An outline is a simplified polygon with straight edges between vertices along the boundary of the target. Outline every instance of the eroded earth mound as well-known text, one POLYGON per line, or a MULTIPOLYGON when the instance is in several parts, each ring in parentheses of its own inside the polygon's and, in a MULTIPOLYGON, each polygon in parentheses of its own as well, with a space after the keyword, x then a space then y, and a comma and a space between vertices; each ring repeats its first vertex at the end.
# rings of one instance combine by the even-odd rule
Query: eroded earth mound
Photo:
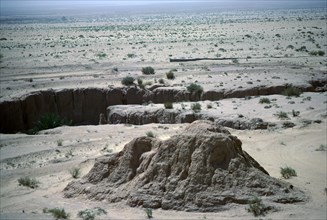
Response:
POLYGON ((269 202, 284 203, 303 202, 306 198, 303 193, 289 184, 271 177, 256 161, 241 148, 241 141, 224 128, 209 121, 195 121, 187 127, 183 133, 172 137, 168 140, 162 141, 149 137, 139 137, 126 144, 121 152, 97 159, 95 165, 87 175, 80 180, 71 182, 64 191, 66 197, 73 197, 84 194, 89 198, 114 202, 126 200, 128 205, 168 209, 192 211, 218 211, 230 204, 247 204, 256 196, 260 197, 269 202))

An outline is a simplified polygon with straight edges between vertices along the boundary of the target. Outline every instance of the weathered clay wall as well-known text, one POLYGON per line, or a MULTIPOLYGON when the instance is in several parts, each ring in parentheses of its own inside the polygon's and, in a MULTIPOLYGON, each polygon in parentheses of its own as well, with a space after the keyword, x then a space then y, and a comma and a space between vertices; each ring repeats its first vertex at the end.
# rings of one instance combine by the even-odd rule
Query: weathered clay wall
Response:
MULTIPOLYGON (((197 94, 193 94, 185 90, 162 87, 157 88, 152 91, 140 89, 136 87, 110 88, 84 88, 72 89, 50 90, 34 92, 13 100, 0 102, 0 133, 13 133, 21 131, 25 131, 32 128, 37 120, 45 113, 51 112, 59 114, 60 116, 72 121, 74 125, 87 124, 98 124, 100 112, 106 114, 106 108, 113 105, 132 104, 141 104, 147 102, 159 103, 183 101, 218 100, 226 98, 241 98, 249 96, 280 94, 288 85, 278 85, 280 86, 260 87, 256 87, 244 89, 209 91, 204 91, 201 95, 197 94)), ((321 85, 321 83, 311 82, 312 85, 308 84, 301 87, 302 91, 315 91, 314 85, 321 85)))
MULTIPOLYGON (((106 113, 106 107, 112 105, 123 104, 125 98, 124 97, 123 90, 119 89, 104 89, 86 88, 84 89, 71 89, 39 91, 35 92, 14 100, 0 103, 0 132, 5 133, 12 133, 20 131, 25 131, 33 127, 35 122, 45 113, 51 112, 56 113, 65 118, 73 121, 73 124, 97 124, 99 119, 99 113, 106 113)), ((132 102, 132 100, 128 100, 127 102, 132 102)))

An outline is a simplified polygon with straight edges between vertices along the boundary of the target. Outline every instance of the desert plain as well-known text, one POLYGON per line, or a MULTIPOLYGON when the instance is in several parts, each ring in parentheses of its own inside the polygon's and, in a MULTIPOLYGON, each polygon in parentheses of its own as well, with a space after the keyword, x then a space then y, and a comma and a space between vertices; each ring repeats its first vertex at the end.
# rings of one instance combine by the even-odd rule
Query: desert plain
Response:
MULTIPOLYGON (((98 215, 96 219, 147 219, 144 207, 129 207, 124 200, 116 203, 79 196, 67 199, 63 191, 68 184, 74 180, 70 171, 75 168, 80 169, 80 179, 90 171, 98 157, 110 155, 121 151, 127 143, 135 138, 152 134, 158 139, 164 141, 183 132, 190 123, 199 119, 212 120, 222 125, 242 141, 242 149, 254 158, 272 177, 288 183, 300 190, 307 196, 307 200, 288 204, 274 204, 276 209, 256 218, 247 210, 248 204, 229 204, 219 212, 192 212, 158 209, 152 209, 154 219, 327 219, 327 130, 327 62, 326 53, 327 47, 326 8, 304 9, 216 10, 191 10, 167 12, 112 14, 93 14, 89 16, 29 16, 16 18, 2 17, 0 47, 0 90, 1 131, 0 138, 0 219, 53 219, 52 215, 43 212, 44 208, 64 208, 72 219, 78 219, 78 212, 96 207, 104 209, 106 214, 98 215), (38 132, 32 135, 26 133, 45 111, 37 101, 28 102, 35 95, 50 92, 56 107, 50 110, 73 121, 72 126, 64 126, 38 132), (88 88, 106 92, 114 104, 103 107, 89 120, 83 116, 79 122, 76 114, 67 111, 77 111, 76 100, 69 100, 80 90, 86 96, 88 88), (27 176, 36 178, 40 185, 34 189, 19 185, 18 179, 27 176), (293 168, 298 175, 288 179, 281 177, 280 169, 287 166, 293 168), (187 89, 193 83, 199 85, 204 89, 196 95, 187 89), (142 73, 142 68, 151 66, 155 70, 154 74, 146 75, 142 73), (129 85, 122 85, 122 79, 132 77, 135 81, 129 85), (19 102, 22 107, 18 109, 6 107, 12 102, 19 102), (98 125, 99 113, 105 114, 106 123, 98 125), (300 94, 289 95, 284 91, 295 87, 300 94), (173 79, 166 78, 169 71, 175 75, 173 79), (167 108, 167 102, 172 103, 172 108, 167 108), (201 105, 197 109, 193 108, 195 103, 201 105), (59 104, 63 95, 66 101, 59 104), (34 113, 23 111, 33 109, 34 113), (204 58, 196 61, 186 60, 204 58), (117 97, 110 97, 117 93, 117 97)), ((100 109, 95 106, 98 102, 90 102, 82 107, 100 109)))

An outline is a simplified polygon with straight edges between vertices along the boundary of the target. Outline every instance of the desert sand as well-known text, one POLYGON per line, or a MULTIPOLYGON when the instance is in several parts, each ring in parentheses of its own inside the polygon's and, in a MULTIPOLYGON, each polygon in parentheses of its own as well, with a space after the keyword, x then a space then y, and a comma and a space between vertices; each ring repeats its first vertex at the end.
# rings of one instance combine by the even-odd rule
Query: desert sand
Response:
MULTIPOLYGON (((257 218, 278 219, 327 219, 327 95, 326 88, 327 72, 326 15, 324 9, 291 9, 287 10, 271 10, 202 12, 194 13, 190 12, 125 16, 68 17, 65 21, 60 17, 56 20, 36 19, 29 22, 5 20, 1 25, 0 104, 23 98, 34 92, 41 91, 86 88, 125 88, 120 81, 127 76, 143 79, 146 90, 152 91, 157 87, 184 91, 192 82, 201 85, 204 91, 217 91, 225 93, 223 98, 215 99, 174 102, 172 111, 193 112, 190 106, 196 102, 201 105, 200 117, 218 119, 260 118, 268 124, 267 129, 245 130, 228 127, 229 132, 241 140, 243 149, 255 159, 271 176, 291 184, 303 191, 308 198, 305 202, 278 205, 277 210, 257 218), (293 85, 305 91, 298 97, 288 97, 281 94, 247 95, 245 91, 272 86, 277 86, 293 85), (234 59, 169 63, 170 58, 205 58, 230 58, 234 59), (280 167, 291 166, 298 175, 289 179, 281 178, 280 167), (142 75, 141 68, 152 65, 156 73, 152 75, 142 75), (165 73, 176 68, 174 80, 167 79, 165 73), (281 111, 287 113, 289 118, 284 121, 276 116, 281 111), (270 99, 270 104, 259 104, 262 97, 270 99), (293 122, 292 126, 282 126, 286 122, 293 122), (324 51, 324 55, 316 55, 317 51, 324 51), (312 86, 313 81, 321 83, 312 86)), ((67 126, 41 131, 35 135, 28 135, 22 132, 0 134, 0 219, 54 219, 49 213, 43 213, 44 208, 63 208, 76 220, 78 211, 99 206, 108 212, 95 219, 147 219, 144 208, 140 207, 130 208, 125 202, 113 203, 88 199, 82 196, 75 198, 64 198, 63 189, 74 179, 70 173, 71 168, 80 168, 82 176, 86 175, 94 165, 96 158, 121 151, 126 143, 137 137, 144 136, 151 130, 160 141, 181 133, 189 123, 166 124, 152 123, 131 123, 116 124, 67 126), (40 182, 39 188, 33 189, 18 185, 18 178, 27 176, 34 177, 40 182)), ((248 205, 232 204, 229 209, 218 212, 190 212, 153 209, 153 218, 158 219, 254 219, 253 214, 247 211, 248 205)), ((131 112, 141 109, 138 114, 146 114, 153 109, 165 109, 163 102, 154 103, 148 102, 141 105, 119 105, 120 112, 131 112)))

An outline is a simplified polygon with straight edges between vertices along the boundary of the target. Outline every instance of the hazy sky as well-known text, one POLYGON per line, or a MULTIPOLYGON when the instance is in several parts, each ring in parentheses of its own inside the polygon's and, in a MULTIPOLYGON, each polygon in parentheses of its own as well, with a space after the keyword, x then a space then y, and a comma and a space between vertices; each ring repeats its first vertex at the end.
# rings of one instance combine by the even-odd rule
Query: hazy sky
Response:
POLYGON ((25 5, 50 5, 48 6, 55 5, 72 5, 77 4, 82 5, 80 4, 91 5, 97 4, 114 5, 139 5, 161 3, 168 3, 181 2, 186 4, 190 2, 212 2, 223 3, 242 2, 265 3, 277 2, 282 3, 282 2, 286 3, 290 3, 290 2, 294 3, 298 2, 300 4, 305 2, 314 4, 318 2, 326 4, 327 0, 201 0, 144 0, 93 0, 95 1, 89 0, 0 0, 1 4, 1 7, 19 7, 25 5))
POLYGON ((18 0, 0 0, 1 16, 27 14, 34 12, 41 12, 45 13, 51 10, 67 10, 70 8, 83 8, 86 10, 90 7, 103 6, 120 7, 150 5, 164 4, 167 6, 171 5, 182 4, 188 7, 193 4, 199 5, 209 1, 211 5, 214 4, 218 8, 240 8, 244 7, 249 8, 277 8, 275 7, 286 8, 323 7, 327 7, 327 0, 205 0, 201 1, 197 0, 126 0, 97 0, 93 1, 89 0, 18 0))

